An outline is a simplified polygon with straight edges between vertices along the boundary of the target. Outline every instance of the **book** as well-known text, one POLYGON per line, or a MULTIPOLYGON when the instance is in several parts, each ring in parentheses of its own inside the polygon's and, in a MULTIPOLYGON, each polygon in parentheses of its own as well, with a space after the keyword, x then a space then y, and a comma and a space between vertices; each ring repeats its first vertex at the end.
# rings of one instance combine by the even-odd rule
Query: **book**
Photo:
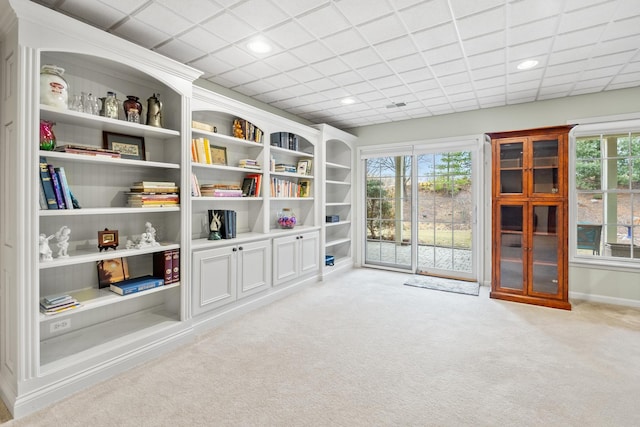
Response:
POLYGON ((55 168, 50 164, 47 165, 53 186, 56 200, 59 209, 66 209, 64 198, 62 192, 62 188, 58 176, 55 171, 55 168))
POLYGON ((110 290, 120 295, 127 295, 159 287, 164 285, 164 278, 154 277, 149 275, 130 279, 115 283, 110 284, 110 290))
POLYGON ((201 197, 200 185, 199 184, 196 174, 192 173, 191 176, 191 193, 193 197, 201 197))
POLYGON ((297 173, 301 175, 307 175, 307 171, 308 165, 306 160, 299 160, 297 164, 297 173))
POLYGON ((105 288, 113 283, 122 281, 130 278, 128 266, 127 258, 116 258, 99 261, 97 264, 99 283, 99 288, 105 288))
POLYGON ((67 209, 72 209, 74 208, 69 186, 64 167, 56 167, 54 169, 59 178, 59 179, 61 185, 65 203, 67 209))
POLYGON ((56 199, 55 193, 52 180, 50 175, 46 158, 42 157, 40 159, 40 174, 41 184, 43 188, 48 209, 59 209, 56 199))
POLYGON ((169 284, 173 282, 173 269, 172 264, 173 254, 171 250, 166 250, 168 251, 157 252, 153 254, 153 276, 158 277, 164 277, 164 284, 169 284))
POLYGON ((262 174, 247 174, 246 176, 247 178, 251 178, 255 180, 254 196, 256 197, 260 197, 261 193, 261 186, 262 174))
POLYGON ((200 163, 206 164, 210 164, 210 153, 209 156, 209 162, 207 162, 207 157, 205 149, 205 145, 204 138, 197 138, 196 141, 196 151, 199 164, 200 163))
POLYGON ((172 282, 170 283, 175 283, 180 281, 180 251, 179 249, 175 249, 171 251, 172 253, 172 282))
POLYGON ((299 186, 299 192, 298 197, 304 198, 305 197, 310 197, 311 193, 311 182, 308 180, 303 180, 301 179, 298 184, 299 186))
POLYGON ((242 196, 245 197, 250 197, 255 196, 255 187, 256 183, 254 178, 251 178, 247 177, 243 179, 242 190, 242 196))
POLYGON ((54 151, 61 152, 94 156, 101 156, 113 158, 121 158, 121 153, 113 150, 88 145, 76 144, 62 144, 64 145, 59 145, 54 148, 54 151))

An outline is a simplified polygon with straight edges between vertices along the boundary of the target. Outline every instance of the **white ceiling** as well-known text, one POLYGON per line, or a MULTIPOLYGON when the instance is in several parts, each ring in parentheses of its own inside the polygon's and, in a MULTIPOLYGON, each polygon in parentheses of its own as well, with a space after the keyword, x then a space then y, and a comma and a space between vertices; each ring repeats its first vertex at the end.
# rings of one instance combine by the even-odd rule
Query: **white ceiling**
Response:
POLYGON ((207 80, 316 123, 327 123, 343 129, 374 124, 617 89, 640 85, 640 0, 232 0, 34 0, 40 3, 203 71, 207 80), (247 42, 260 35, 274 45, 269 54, 258 55, 247 50, 247 42), (526 58, 540 61, 534 69, 519 71, 516 65, 526 58), (343 106, 341 99, 352 97, 356 103, 343 106))

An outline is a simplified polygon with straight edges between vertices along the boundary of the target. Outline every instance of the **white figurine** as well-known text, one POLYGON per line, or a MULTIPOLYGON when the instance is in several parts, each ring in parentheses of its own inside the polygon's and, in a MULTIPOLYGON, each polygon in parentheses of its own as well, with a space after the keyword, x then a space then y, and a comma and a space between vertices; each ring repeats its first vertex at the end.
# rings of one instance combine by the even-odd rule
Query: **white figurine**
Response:
POLYGON ((49 242, 55 235, 46 236, 43 232, 39 237, 39 245, 40 261, 49 261, 53 260, 52 251, 49 246, 49 242))
POLYGON ((55 235, 57 242, 58 251, 57 258, 65 258, 69 257, 67 252, 69 244, 70 233, 70 229, 66 226, 62 226, 59 230, 55 235))
POLYGON ((145 224, 148 242, 153 244, 154 246, 156 242, 156 230, 152 225, 150 222, 146 222, 145 224))
POLYGON ((138 242, 135 247, 139 249, 148 247, 157 246, 161 245, 155 240, 156 236, 156 230, 150 222, 146 222, 145 226, 146 228, 145 232, 142 233, 138 242))

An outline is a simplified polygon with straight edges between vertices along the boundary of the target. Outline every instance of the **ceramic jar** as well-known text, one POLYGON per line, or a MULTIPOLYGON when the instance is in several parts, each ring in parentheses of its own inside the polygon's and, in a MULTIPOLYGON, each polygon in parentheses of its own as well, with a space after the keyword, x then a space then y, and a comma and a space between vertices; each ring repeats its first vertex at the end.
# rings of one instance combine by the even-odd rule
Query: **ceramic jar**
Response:
POLYGON ((284 208, 278 212, 277 223, 280 228, 287 229, 293 229, 297 223, 296 214, 289 208, 284 208))
POLYGON ((106 98, 104 102, 104 116, 108 118, 118 119, 118 108, 119 110, 118 102, 116 98, 116 93, 109 91, 106 98))
POLYGON ((64 69, 53 65, 43 65, 40 74, 40 103, 46 105, 62 109, 67 109, 68 99, 68 91, 69 89, 67 81, 63 77, 64 69))
POLYGON ((127 95, 127 100, 123 101, 124 114, 127 121, 135 123, 140 123, 140 119, 142 116, 143 105, 139 101, 138 97, 130 95, 127 95))

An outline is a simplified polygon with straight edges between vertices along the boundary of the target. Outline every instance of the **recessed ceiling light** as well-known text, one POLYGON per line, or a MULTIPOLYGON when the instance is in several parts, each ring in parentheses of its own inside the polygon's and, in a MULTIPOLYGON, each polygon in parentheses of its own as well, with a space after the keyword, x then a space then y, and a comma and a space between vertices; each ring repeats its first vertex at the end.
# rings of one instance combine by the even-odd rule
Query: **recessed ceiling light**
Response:
POLYGON ((351 98, 345 98, 341 100, 341 102, 342 104, 347 105, 353 104, 355 103, 355 99, 351 98))
POLYGON ((517 68, 520 70, 526 70, 535 67, 538 63, 538 61, 536 60, 525 60, 517 65, 517 68))
POLYGON ((272 48, 271 45, 264 40, 262 39, 255 39, 248 43, 247 46, 250 50, 256 53, 266 53, 270 52, 272 48))

